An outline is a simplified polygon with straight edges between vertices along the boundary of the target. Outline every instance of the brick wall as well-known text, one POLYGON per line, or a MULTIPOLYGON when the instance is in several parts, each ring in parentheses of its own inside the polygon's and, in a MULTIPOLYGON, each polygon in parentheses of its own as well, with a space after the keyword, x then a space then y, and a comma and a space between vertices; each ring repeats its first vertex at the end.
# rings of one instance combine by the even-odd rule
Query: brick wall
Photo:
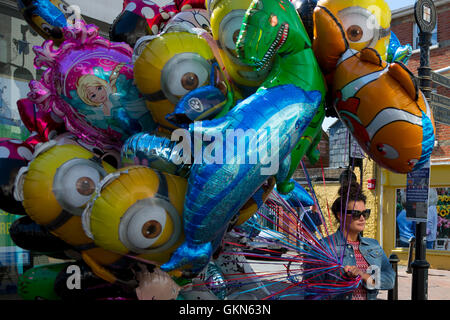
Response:
POLYGON ((320 153, 320 158, 318 162, 313 165, 310 163, 307 157, 304 157, 303 160, 306 167, 307 168, 320 168, 323 166, 324 168, 329 166, 329 141, 328 134, 322 130, 322 137, 320 142, 318 146, 317 147, 320 153))
MULTIPOLYGON (((439 47, 430 50, 430 67, 434 70, 438 70, 450 66, 450 5, 448 3, 437 6, 438 14, 437 20, 438 22, 438 39, 439 47)), ((402 44, 413 44, 413 27, 415 23, 414 13, 412 11, 410 15, 396 18, 394 13, 391 25, 392 31, 396 34, 402 44)), ((450 127, 441 123, 436 123, 436 138, 438 145, 433 149, 432 159, 443 158, 450 158, 450 127)), ((416 52, 411 57, 408 64, 408 68, 417 76, 417 70, 420 64, 420 52, 416 52)), ((439 86, 435 84, 434 87, 437 91, 437 93, 445 96, 450 97, 450 89, 439 86)), ((449 72, 446 77, 450 77, 449 72)))
MULTIPOLYGON (((438 36, 439 48, 433 49, 430 52, 431 59, 430 60, 430 65, 433 70, 437 70, 449 66, 450 56, 450 52, 449 48, 450 44, 450 7, 448 4, 437 7, 438 13, 438 36)), ((413 44, 413 27, 415 23, 414 13, 409 14, 411 15, 397 18, 396 19, 394 14, 391 25, 391 29, 397 36, 402 44, 413 44)), ((409 69, 417 75, 417 69, 420 63, 420 53, 418 52, 412 55, 408 64, 409 69)))
POLYGON ((445 158, 449 158, 450 156, 450 126, 440 123, 436 122, 436 139, 438 142, 437 146, 433 149, 432 158, 434 159, 445 158))

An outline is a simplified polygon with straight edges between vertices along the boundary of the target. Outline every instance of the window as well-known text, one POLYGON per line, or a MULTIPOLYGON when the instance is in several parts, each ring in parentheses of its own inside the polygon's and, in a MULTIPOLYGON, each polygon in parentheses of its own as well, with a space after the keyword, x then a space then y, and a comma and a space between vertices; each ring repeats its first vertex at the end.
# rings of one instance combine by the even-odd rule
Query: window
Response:
MULTIPOLYGON (((414 24, 413 27, 413 50, 419 49, 419 35, 420 31, 418 26, 415 22, 414 24)), ((432 31, 431 46, 439 44, 438 43, 438 25, 436 22, 436 26, 434 30, 432 31)))
MULTIPOLYGON (((427 228, 427 248, 430 249, 445 251, 450 251, 450 187, 444 188, 430 188, 436 190, 437 199, 433 200, 431 195, 429 199, 429 206, 427 228)), ((405 189, 397 189, 396 206, 396 247, 409 247, 409 239, 415 236, 415 223, 406 219, 405 211, 402 202, 405 196, 404 195, 405 189)))

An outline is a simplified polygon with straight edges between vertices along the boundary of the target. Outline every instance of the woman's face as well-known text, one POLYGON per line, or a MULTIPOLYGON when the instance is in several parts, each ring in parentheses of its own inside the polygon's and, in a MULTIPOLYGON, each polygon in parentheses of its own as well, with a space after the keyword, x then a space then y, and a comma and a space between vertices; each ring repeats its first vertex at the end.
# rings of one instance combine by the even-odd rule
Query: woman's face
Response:
MULTIPOLYGON (((364 215, 360 215, 358 219, 353 219, 351 214, 347 214, 345 218, 348 229, 347 229, 349 233, 358 233, 364 231, 366 222, 364 215)), ((355 210, 359 211, 363 212, 361 211, 367 210, 363 201, 349 201, 347 207, 347 211, 355 210)))
POLYGON ((103 86, 97 86, 93 87, 91 86, 87 88, 87 92, 89 100, 94 103, 98 105, 103 104, 107 99, 107 95, 106 88, 103 86))

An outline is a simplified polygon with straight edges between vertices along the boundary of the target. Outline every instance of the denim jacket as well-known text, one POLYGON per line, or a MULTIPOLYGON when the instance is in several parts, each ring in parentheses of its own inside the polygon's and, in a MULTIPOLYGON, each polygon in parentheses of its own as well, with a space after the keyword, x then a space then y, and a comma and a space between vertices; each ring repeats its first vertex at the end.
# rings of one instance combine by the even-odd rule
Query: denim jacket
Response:
MULTIPOLYGON (((389 290, 394 287, 395 279, 395 273, 386 255, 377 240, 358 236, 360 242, 359 249, 362 255, 370 266, 377 266, 380 271, 380 281, 377 289, 369 290, 365 284, 363 285, 367 290, 367 300, 376 300, 379 290, 389 290)), ((356 260, 352 246, 346 242, 342 232, 339 229, 336 233, 322 240, 336 245, 338 255, 341 255, 343 250, 345 249, 343 259, 343 266, 348 266, 346 265, 355 266, 356 264, 356 260), (328 238, 333 237, 333 240, 328 238)), ((334 296, 333 299, 340 300, 352 300, 352 293, 341 294, 334 296)))

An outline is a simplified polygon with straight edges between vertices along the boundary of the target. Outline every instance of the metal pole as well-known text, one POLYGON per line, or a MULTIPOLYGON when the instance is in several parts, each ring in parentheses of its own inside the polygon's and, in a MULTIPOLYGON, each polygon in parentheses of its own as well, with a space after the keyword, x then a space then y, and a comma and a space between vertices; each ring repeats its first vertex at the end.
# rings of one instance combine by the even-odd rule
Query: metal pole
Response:
POLYGON ((393 301, 398 300, 398 262, 400 261, 397 255, 393 254, 391 254, 389 258, 389 262, 390 262, 395 273, 395 282, 394 287, 393 289, 388 291, 388 299, 389 301, 393 301))
MULTIPOLYGON (((436 9, 432 0, 418 0, 415 4, 415 19, 420 30, 419 35, 420 57, 420 66, 418 69, 418 73, 420 81, 420 88, 430 104, 432 86, 430 62, 430 51, 432 32, 436 24, 436 9)), ((411 265, 413 270, 412 281, 412 300, 428 300, 428 270, 430 266, 426 259, 426 222, 420 222, 416 224, 416 241, 415 260, 411 265)))
POLYGON ((412 300, 428 300, 428 271, 430 264, 426 260, 426 223, 422 222, 417 224, 416 229, 416 242, 415 261, 412 262, 411 266, 413 270, 412 279, 412 300))

